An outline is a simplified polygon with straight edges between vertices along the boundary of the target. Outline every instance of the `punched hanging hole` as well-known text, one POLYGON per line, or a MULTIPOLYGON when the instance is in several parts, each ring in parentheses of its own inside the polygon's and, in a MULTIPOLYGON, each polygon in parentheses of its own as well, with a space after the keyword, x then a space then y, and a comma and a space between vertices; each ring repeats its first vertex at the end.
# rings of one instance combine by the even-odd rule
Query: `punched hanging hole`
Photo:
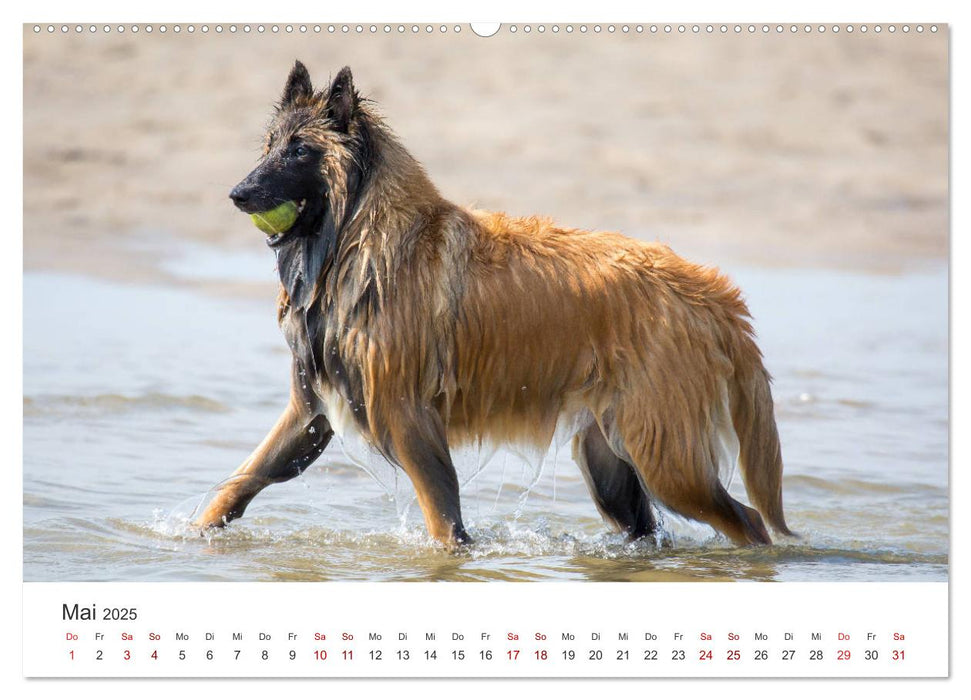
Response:
POLYGON ((501 29, 501 23, 471 23, 470 27, 477 36, 484 38, 490 37, 494 35, 501 29))

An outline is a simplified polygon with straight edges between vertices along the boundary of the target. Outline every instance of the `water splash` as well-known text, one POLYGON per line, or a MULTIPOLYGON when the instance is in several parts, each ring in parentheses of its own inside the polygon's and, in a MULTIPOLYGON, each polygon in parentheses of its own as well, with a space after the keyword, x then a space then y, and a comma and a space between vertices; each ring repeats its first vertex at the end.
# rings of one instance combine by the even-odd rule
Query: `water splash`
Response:
POLYGON ((152 530, 161 535, 171 538, 184 538, 190 535, 198 537, 200 533, 199 529, 194 527, 193 523, 196 517, 212 497, 217 487, 214 487, 208 491, 200 495, 188 497, 169 510, 158 508, 153 510, 152 530))

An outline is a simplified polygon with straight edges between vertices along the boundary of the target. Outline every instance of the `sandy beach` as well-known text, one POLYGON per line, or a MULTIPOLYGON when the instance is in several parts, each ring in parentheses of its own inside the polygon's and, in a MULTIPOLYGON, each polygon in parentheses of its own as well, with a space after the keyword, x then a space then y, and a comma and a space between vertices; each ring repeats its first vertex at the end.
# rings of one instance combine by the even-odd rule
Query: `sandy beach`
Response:
POLYGON ((262 246, 258 233, 227 199, 229 189, 250 170, 258 157, 262 131, 294 58, 303 60, 320 86, 344 64, 352 66, 359 91, 373 100, 446 196, 458 203, 522 214, 546 214, 570 226, 620 231, 632 236, 665 241, 687 257, 715 265, 730 262, 792 266, 822 266, 891 271, 945 258, 948 250, 948 79, 946 30, 935 34, 681 35, 507 33, 485 39, 464 33, 340 34, 173 33, 36 35, 24 27, 24 265, 27 270, 79 271, 118 279, 165 279, 156 251, 172 238, 242 251, 262 246))

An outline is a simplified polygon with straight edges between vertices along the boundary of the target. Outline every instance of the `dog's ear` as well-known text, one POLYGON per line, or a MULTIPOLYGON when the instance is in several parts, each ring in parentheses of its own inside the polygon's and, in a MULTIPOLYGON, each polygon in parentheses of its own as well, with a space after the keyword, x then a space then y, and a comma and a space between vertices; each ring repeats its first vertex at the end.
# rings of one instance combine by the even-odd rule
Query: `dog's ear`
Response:
POLYGON ((287 107, 292 105, 298 101, 306 101, 311 99, 313 95, 313 88, 308 70, 298 59, 291 70, 286 83, 281 101, 281 107, 287 107))
POLYGON ((352 74, 350 68, 345 65, 334 79, 329 90, 326 106, 328 116, 334 122, 336 130, 346 132, 349 124, 354 115, 358 102, 358 96, 354 88, 352 74))

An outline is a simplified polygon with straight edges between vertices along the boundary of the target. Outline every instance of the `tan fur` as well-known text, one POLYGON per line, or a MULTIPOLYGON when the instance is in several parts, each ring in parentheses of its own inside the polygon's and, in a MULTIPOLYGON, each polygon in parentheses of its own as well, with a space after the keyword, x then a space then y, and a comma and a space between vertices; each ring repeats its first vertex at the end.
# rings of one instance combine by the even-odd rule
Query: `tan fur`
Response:
MULTIPOLYGON (((617 460, 631 464, 645 493, 677 512, 710 524, 741 545, 770 541, 758 513, 732 500, 717 479, 724 456, 718 435, 735 430, 740 446, 740 461, 750 500, 778 531, 788 533, 782 511, 780 450, 769 383, 739 289, 717 271, 685 261, 663 245, 639 242, 617 234, 566 229, 545 218, 520 218, 456 207, 442 198, 422 169, 364 103, 347 133, 334 133, 320 109, 324 96, 302 108, 319 113, 293 132, 325 145, 330 204, 343 218, 334 256, 320 275, 317 303, 328 310, 327 335, 345 365, 359 377, 366 418, 360 432, 412 477, 431 535, 448 542, 462 522, 449 512, 454 474, 446 448, 479 439, 548 445, 561 415, 581 415, 595 422, 617 460), (346 177, 361 123, 367 124, 376 154, 368 182, 353 211, 347 211, 346 177), (448 465, 435 471, 425 468, 430 460, 448 465)), ((200 521, 215 524, 229 513, 234 498, 224 495, 200 521)), ((331 376, 318 385, 340 399, 331 376)), ((291 311, 285 291, 280 300, 281 320, 291 311)), ((333 402, 326 412, 333 427, 337 422, 333 402)))

